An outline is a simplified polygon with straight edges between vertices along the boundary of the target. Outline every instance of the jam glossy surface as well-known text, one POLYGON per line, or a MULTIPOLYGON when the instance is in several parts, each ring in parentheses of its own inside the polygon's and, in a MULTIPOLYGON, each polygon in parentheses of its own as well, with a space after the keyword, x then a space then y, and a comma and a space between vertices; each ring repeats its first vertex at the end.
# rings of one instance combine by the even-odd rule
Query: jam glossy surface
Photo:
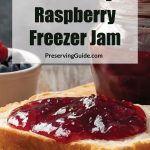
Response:
POLYGON ((144 111, 140 107, 136 106, 129 102, 123 101, 119 101, 103 96, 95 96, 93 95, 89 97, 75 97, 53 98, 35 101, 31 102, 12 111, 8 119, 8 123, 11 127, 16 128, 22 130, 29 131, 52 138, 59 142, 68 143, 74 141, 88 139, 96 139, 115 140, 124 138, 144 132, 146 129, 146 117, 144 111))

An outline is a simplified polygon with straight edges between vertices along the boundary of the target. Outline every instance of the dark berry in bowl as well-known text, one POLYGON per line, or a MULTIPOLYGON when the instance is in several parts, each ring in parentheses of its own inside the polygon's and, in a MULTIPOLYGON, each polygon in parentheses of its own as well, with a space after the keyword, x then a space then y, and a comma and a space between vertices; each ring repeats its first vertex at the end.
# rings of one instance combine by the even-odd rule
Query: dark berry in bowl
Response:
POLYGON ((19 71, 19 66, 18 68, 17 64, 9 64, 8 67, 10 72, 17 71, 19 71))
POLYGON ((6 65, 0 64, 0 73, 2 73, 9 72, 9 71, 8 67, 4 66, 6 65))
POLYGON ((31 64, 20 64, 20 70, 28 69, 28 68, 32 67, 31 64))

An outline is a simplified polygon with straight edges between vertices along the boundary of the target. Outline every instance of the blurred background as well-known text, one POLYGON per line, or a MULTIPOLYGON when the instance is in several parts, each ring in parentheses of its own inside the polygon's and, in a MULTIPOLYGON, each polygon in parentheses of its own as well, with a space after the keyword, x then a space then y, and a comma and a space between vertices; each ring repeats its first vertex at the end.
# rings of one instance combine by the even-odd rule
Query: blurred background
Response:
MULTIPOLYGON (((54 91, 63 90, 76 86, 83 84, 88 83, 93 81, 91 73, 90 66, 88 65, 43 65, 39 80, 37 92, 38 93, 46 91, 54 91)), ((12 47, 12 0, 0 0, 0 40, 2 40, 5 44, 8 47, 12 47)))

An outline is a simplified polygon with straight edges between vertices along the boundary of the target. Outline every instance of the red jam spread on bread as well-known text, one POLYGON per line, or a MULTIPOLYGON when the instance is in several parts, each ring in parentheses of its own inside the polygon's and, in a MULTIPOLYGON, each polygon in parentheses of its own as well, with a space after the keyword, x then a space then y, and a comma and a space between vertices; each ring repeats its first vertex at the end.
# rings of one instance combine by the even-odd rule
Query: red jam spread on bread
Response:
POLYGON ((134 105, 130 102, 124 101, 120 101, 103 96, 97 96, 93 95, 89 97, 72 97, 52 98, 34 101, 26 104, 12 111, 7 121, 10 126, 14 128, 26 131, 30 131, 54 139, 59 142, 67 143, 80 140, 92 139, 93 140, 97 139, 112 140, 116 140, 129 137, 146 131, 146 116, 143 110, 138 106, 134 105))

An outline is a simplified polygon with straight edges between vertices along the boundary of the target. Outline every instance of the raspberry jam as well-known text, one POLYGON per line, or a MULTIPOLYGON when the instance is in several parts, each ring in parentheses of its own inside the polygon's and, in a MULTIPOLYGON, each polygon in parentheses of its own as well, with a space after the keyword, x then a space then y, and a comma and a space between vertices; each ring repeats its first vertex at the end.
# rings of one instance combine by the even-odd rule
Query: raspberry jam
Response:
POLYGON ((115 140, 124 138, 138 134, 146 131, 146 116, 143 110, 139 107, 134 105, 130 102, 120 101, 103 96, 95 96, 93 95, 89 97, 75 97, 53 98, 35 101, 29 103, 14 110, 10 115, 8 119, 8 123, 11 127, 22 130, 27 131, 32 131, 32 132, 52 138, 59 142, 68 143, 74 141, 88 139, 96 139, 115 140))
MULTIPOLYGON (((123 64, 120 62, 120 64, 92 64, 91 66, 94 79, 96 87, 97 95, 101 94, 110 96, 111 97, 118 99, 128 99, 134 103, 136 103, 146 105, 150 105, 150 91, 149 93, 150 85, 150 8, 150 0, 138 0, 138 35, 138 64, 129 64, 129 60, 127 64, 123 64)), ((130 51, 128 48, 128 53, 123 50, 124 49, 120 50, 119 54, 118 56, 117 52, 114 58, 118 60, 120 60, 119 55, 124 57, 127 58, 132 59, 132 52, 136 50, 134 48, 130 48, 130 51), (126 53, 129 54, 131 53, 131 58, 127 57, 126 53)), ((128 12, 132 12, 132 7, 128 7, 129 11, 122 9, 121 8, 117 15, 120 15, 120 19, 125 17, 128 13, 129 19, 133 14, 128 12)), ((115 7, 119 6, 119 1, 114 1, 115 4, 111 6, 106 3, 106 1, 99 1, 100 5, 99 8, 101 8, 105 9, 111 7, 115 7)), ((91 52, 94 51, 100 51, 104 48, 100 46, 91 46, 90 48, 91 52)), ((122 25, 122 29, 124 29, 125 31, 126 37, 129 37, 129 30, 126 30, 125 26, 126 25, 122 25)), ((99 32, 103 29, 101 24, 100 23, 96 28, 99 32)), ((131 24, 134 22, 130 21, 132 22, 127 25, 135 29, 135 25, 131 24)), ((111 55, 112 48, 106 47, 108 51, 109 54, 111 55)), ((131 5, 127 1, 127 6, 131 5)), ((133 40, 135 36, 136 35, 133 35, 133 40)))
POLYGON ((95 82, 97 93, 98 94, 102 94, 110 96, 117 99, 130 99, 133 103, 146 104, 150 104, 150 91, 149 93, 150 85, 150 52, 148 51, 140 51, 139 54, 139 63, 137 64, 93 64, 92 67, 92 71, 95 82))

